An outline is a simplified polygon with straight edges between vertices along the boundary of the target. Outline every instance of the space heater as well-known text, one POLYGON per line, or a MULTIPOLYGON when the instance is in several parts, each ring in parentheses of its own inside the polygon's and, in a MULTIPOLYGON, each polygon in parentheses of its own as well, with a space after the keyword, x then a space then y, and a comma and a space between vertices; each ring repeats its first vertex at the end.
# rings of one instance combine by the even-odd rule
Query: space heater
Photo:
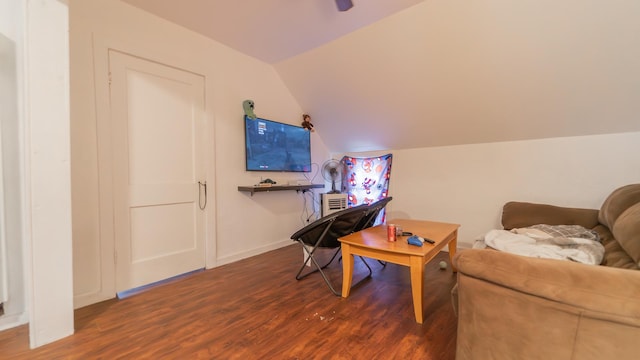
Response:
POLYGON ((339 211, 347 209, 348 206, 347 201, 347 194, 335 193, 326 193, 321 195, 321 214, 323 217, 339 211))

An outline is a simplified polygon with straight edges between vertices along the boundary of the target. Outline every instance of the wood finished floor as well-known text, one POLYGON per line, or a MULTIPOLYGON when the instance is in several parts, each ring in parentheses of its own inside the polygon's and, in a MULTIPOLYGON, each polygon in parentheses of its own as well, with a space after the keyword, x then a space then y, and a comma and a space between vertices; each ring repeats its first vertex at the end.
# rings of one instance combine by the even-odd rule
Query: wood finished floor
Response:
MULTIPOLYGON (((438 268, 439 261, 448 259, 448 254, 443 252, 426 265, 424 306, 425 318, 423 325, 414 321, 408 268, 392 264, 384 268, 376 261, 368 260, 374 270, 373 277, 356 286, 347 300, 337 297, 330 292, 318 273, 299 281, 294 278, 302 260, 302 250, 295 244, 217 268, 196 273, 122 300, 110 300, 75 310, 75 335, 32 350, 28 350, 28 328, 24 326, 0 332, 0 359, 300 359, 429 359, 446 360, 455 358, 456 320, 450 300, 450 291, 456 281, 450 266, 444 271, 438 268)), ((341 263, 336 261, 327 269, 337 289, 341 288, 341 263)), ((365 274, 364 267, 356 260, 354 283, 365 274)))

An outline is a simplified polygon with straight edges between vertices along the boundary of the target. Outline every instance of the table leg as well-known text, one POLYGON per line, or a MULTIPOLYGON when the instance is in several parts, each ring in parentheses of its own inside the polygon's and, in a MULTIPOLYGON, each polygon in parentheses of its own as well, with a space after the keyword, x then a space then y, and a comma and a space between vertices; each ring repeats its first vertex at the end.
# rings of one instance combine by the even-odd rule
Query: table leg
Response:
POLYGON ((342 298, 348 298, 352 282, 353 269, 354 265, 354 257, 350 251, 350 245, 342 243, 341 246, 342 255, 343 271, 343 275, 342 298))
POLYGON ((456 230, 453 235, 453 239, 448 243, 449 254, 451 266, 453 272, 457 272, 457 268, 454 266, 453 262, 453 258, 456 252, 457 248, 457 230, 456 230))
POLYGON ((424 284, 424 267, 423 258, 418 256, 412 256, 410 262, 411 284, 413 301, 415 317, 417 322, 421 324, 423 323, 423 306, 424 284))

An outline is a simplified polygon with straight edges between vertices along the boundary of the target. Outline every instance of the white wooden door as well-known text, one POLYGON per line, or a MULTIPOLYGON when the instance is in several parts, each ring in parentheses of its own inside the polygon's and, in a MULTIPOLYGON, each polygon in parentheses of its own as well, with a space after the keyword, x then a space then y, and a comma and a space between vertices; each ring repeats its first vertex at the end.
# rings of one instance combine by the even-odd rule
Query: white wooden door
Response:
POLYGON ((204 202, 204 189, 198 184, 205 181, 203 139, 205 126, 204 113, 204 78, 200 75, 111 50, 109 54, 112 146, 113 152, 114 224, 116 271, 116 291, 120 292, 205 267, 204 224, 204 211, 200 209, 204 202))

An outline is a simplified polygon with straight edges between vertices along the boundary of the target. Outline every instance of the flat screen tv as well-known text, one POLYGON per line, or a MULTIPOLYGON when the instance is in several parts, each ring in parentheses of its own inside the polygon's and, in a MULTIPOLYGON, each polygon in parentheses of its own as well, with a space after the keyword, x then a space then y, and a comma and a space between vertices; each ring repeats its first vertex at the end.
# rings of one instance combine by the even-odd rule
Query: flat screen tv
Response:
POLYGON ((310 132, 301 127, 260 118, 252 119, 245 115, 245 136, 246 170, 251 171, 300 172, 311 172, 310 132))

